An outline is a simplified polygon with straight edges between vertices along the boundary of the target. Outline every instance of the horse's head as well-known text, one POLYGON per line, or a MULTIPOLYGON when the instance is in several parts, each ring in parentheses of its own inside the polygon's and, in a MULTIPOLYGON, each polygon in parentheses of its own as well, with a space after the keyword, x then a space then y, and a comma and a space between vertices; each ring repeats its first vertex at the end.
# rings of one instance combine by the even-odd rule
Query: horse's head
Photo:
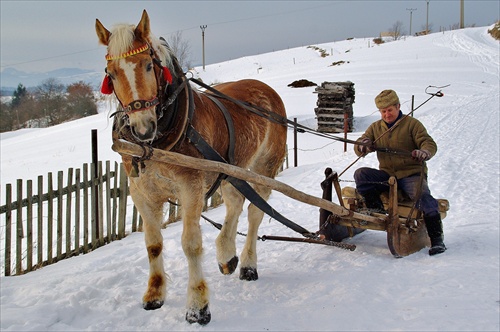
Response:
POLYGON ((107 46, 107 56, 106 76, 103 83, 102 92, 107 93, 114 92, 129 120, 131 132, 139 141, 146 142, 152 141, 156 137, 157 124, 156 107, 159 103, 161 91, 167 83, 171 83, 172 79, 168 66, 170 65, 170 57, 167 47, 151 34, 148 13, 144 10, 140 21, 137 26, 121 24, 116 26, 110 32, 102 25, 100 21, 96 19, 96 32, 100 43, 107 46))

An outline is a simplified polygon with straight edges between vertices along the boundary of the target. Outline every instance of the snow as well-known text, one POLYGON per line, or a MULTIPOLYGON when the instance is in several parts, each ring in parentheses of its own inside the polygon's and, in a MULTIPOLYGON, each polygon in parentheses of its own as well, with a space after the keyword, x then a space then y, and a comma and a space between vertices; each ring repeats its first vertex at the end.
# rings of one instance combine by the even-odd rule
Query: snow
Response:
MULTIPOLYGON (((416 331, 496 331, 500 330, 499 249, 499 127, 499 43, 487 34, 488 26, 438 33, 377 45, 367 38, 316 45, 332 55, 322 58, 316 50, 304 47, 242 58, 196 69, 205 84, 245 78, 258 78, 275 88, 284 100, 289 116, 310 127, 315 127, 314 109, 317 97, 313 88, 289 88, 287 84, 304 78, 319 84, 325 81, 351 81, 355 83, 356 97, 354 108, 356 132, 348 135, 354 140, 378 117, 372 98, 383 89, 390 88, 398 91, 405 114, 410 108, 413 95, 416 107, 430 97, 424 91, 430 85, 443 87, 444 97, 431 99, 414 113, 438 143, 438 153, 429 163, 429 184, 434 197, 449 199, 450 209, 444 223, 446 250, 445 254, 429 257, 427 249, 400 259, 393 258, 387 246, 386 233, 368 230, 344 242, 358 246, 353 252, 320 245, 270 241, 258 242, 259 280, 254 282, 239 281, 238 273, 228 276, 221 275, 216 264, 214 243, 218 230, 202 220, 205 275, 211 290, 212 321, 207 326, 191 325, 184 320, 185 313, 187 265, 180 243, 182 223, 173 224, 163 231, 165 268, 169 276, 167 300, 161 309, 153 311, 142 310, 142 295, 147 285, 148 261, 142 233, 135 233, 86 255, 71 258, 21 276, 1 277, 1 330, 102 331, 108 330, 233 331, 337 330, 416 331), (345 63, 338 66, 329 66, 342 59, 345 63)), ((27 179, 90 162, 90 130, 96 128, 99 135, 99 156, 101 160, 120 160, 111 149, 109 109, 104 103, 98 115, 46 129, 22 130, 1 135, 1 179, 2 195, 6 183, 13 183, 20 177, 27 179)), ((350 145, 344 154, 343 144, 308 134, 299 134, 299 167, 286 169, 276 179, 309 194, 321 197, 320 183, 324 177, 324 168, 329 167, 340 173, 356 159, 350 145)), ((277 210, 311 231, 318 230, 318 208, 299 203, 274 191, 269 202, 277 210)), ((276 221, 265 217, 259 235, 298 236, 276 221)), ((355 169, 362 166, 378 167, 374 154, 361 160, 342 175, 342 186, 353 186, 352 176, 355 169)), ((206 212, 206 216, 218 222, 223 220, 224 206, 206 212)), ((239 227, 240 232, 246 231, 246 214, 244 210, 239 227)), ((288 148, 293 148, 293 134, 289 131, 288 148)), ((242 249, 244 238, 237 236, 237 247, 242 249)), ((293 153, 290 149, 290 166, 293 166, 293 153)), ((6 230, 1 224, 2 241, 6 230)))

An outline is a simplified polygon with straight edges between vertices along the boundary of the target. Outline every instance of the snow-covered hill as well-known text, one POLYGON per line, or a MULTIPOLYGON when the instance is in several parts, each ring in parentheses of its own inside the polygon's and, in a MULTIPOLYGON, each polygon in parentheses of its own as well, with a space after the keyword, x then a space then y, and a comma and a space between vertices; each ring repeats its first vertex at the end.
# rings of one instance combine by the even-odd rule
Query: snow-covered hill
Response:
MULTIPOLYGON (((6 331, 21 330, 92 330, 251 331, 318 330, 496 331, 500 329, 499 221, 500 169, 499 43, 487 34, 488 26, 433 34, 375 46, 370 39, 359 39, 316 45, 331 55, 323 58, 315 49, 305 47, 242 58, 197 69, 197 74, 207 84, 243 78, 257 78, 271 85, 283 98, 290 118, 296 117, 304 125, 315 127, 314 111, 317 97, 313 88, 289 88, 288 84, 301 78, 320 84, 325 81, 352 81, 355 85, 355 132, 348 136, 355 140, 378 115, 372 99, 383 89, 391 88, 399 93, 404 113, 410 109, 413 95, 417 107, 429 97, 424 90, 429 86, 450 86, 443 89, 444 97, 434 98, 415 112, 438 144, 438 153, 429 163, 429 184, 434 196, 447 198, 452 206, 444 223, 447 252, 431 258, 425 249, 402 259, 394 259, 388 250, 384 232, 368 231, 346 241, 357 245, 355 252, 317 245, 267 241, 258 243, 260 280, 253 282, 239 281, 238 275, 224 276, 219 273, 215 258, 214 240, 218 230, 201 221, 205 251, 204 269, 211 291, 212 322, 207 326, 190 325, 184 321, 187 267, 180 243, 182 223, 173 224, 163 231, 165 267, 170 279, 167 302, 160 310, 148 311, 142 310, 141 299, 147 283, 148 261, 141 232, 85 255, 69 259, 22 276, 1 278, 1 329, 6 331), (342 65, 331 66, 336 61, 345 61, 342 65)), ((110 147, 111 125, 107 118, 107 108, 98 115, 51 128, 23 130, 1 135, 1 187, 19 177, 30 178, 90 161, 90 130, 98 128, 100 159, 119 160, 110 147)), ((287 169, 278 176, 279 180, 309 194, 320 196, 324 169, 329 166, 340 173, 356 158, 351 148, 344 154, 343 144, 302 133, 298 138, 300 167, 287 169)), ((273 193, 269 202, 274 208, 309 230, 317 230, 319 209, 290 200, 279 193, 273 193)), ((297 234, 273 220, 265 219, 258 234, 292 236, 297 234)), ((377 166, 375 155, 369 155, 343 174, 342 185, 351 185, 352 175, 357 166, 377 166)), ((224 206, 207 212, 207 216, 220 222, 224 215, 224 206)), ((246 210, 242 216, 239 229, 246 232, 246 210)), ((289 135, 288 147, 293 147, 293 137, 289 135)), ((237 246, 242 248, 243 238, 238 237, 237 246)))
POLYGON ((30 73, 14 69, 15 68, 5 68, 0 75, 0 85, 3 90, 10 91, 14 91, 19 84, 21 84, 25 87, 30 88, 38 86, 45 80, 51 78, 55 79, 62 84, 67 85, 81 81, 82 81, 96 88, 99 86, 103 76, 103 72, 99 72, 75 68, 64 68, 46 72, 30 73))

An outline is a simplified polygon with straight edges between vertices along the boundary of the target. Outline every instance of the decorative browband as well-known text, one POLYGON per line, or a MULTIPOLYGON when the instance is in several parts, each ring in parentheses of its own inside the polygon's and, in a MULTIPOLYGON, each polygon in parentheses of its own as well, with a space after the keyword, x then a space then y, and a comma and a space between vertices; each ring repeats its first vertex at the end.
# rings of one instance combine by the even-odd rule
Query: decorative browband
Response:
POLYGON ((136 49, 131 50, 122 54, 114 56, 108 54, 105 56, 106 60, 114 60, 124 58, 138 54, 143 52, 149 49, 148 43, 136 49))

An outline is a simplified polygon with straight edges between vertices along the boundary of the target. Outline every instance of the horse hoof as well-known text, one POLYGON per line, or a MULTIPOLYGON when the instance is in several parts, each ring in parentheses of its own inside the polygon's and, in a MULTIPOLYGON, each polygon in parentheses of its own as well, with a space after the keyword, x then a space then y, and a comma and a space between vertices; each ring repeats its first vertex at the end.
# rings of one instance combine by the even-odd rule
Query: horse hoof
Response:
POLYGON ((251 281, 258 280, 258 276, 257 269, 255 268, 246 267, 242 267, 240 270, 240 274, 239 278, 240 280, 244 280, 251 281))
POLYGON ((156 301, 147 302, 143 303, 143 308, 146 310, 155 310, 161 308, 164 303, 164 301, 158 300, 154 300, 156 301))
POLYGON ((186 321, 190 323, 190 324, 197 323, 201 325, 205 325, 209 323, 211 320, 211 314, 208 308, 208 303, 205 307, 198 311, 197 311, 193 309, 188 310, 186 314, 186 321))
POLYGON ((231 274, 235 271, 238 264, 238 257, 236 256, 234 256, 229 262, 225 264, 220 264, 219 262, 219 269, 222 274, 226 275, 231 274))

